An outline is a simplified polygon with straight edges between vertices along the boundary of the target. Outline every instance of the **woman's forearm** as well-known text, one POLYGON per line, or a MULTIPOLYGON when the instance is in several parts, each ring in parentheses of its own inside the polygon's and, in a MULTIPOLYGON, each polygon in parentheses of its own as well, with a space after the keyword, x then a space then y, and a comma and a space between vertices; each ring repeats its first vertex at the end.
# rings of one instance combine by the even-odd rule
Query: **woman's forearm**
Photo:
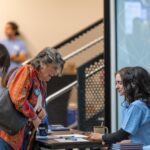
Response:
POLYGON ((103 141, 106 143, 110 144, 122 141, 123 140, 128 139, 128 138, 130 134, 130 133, 127 132, 122 129, 119 129, 119 130, 113 133, 109 134, 104 134, 102 137, 103 141))

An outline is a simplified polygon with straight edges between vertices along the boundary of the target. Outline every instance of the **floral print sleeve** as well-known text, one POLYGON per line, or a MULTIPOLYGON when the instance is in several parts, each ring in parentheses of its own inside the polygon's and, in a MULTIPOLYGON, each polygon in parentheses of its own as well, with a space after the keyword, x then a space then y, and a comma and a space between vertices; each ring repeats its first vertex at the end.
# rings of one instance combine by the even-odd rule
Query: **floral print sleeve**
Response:
POLYGON ((34 111, 33 106, 29 103, 28 99, 30 88, 31 90, 32 82, 30 77, 31 75, 30 70, 28 65, 27 65, 25 66, 24 66, 20 68, 15 76, 15 77, 11 83, 9 87, 9 93, 13 103, 14 103, 15 106, 17 110, 24 114, 27 118, 29 118, 33 119, 37 117, 36 113, 34 111))

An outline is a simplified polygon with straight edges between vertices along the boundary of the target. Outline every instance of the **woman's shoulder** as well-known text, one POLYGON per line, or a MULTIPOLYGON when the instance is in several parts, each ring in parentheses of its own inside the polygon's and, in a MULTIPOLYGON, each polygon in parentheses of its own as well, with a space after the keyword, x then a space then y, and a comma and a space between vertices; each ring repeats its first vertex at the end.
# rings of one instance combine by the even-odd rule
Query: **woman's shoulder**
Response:
POLYGON ((22 39, 18 37, 17 39, 16 37, 16 42, 19 42, 21 44, 25 44, 25 41, 22 39))
POLYGON ((148 109, 147 104, 143 101, 145 100, 139 99, 137 100, 136 100, 133 102, 131 104, 132 107, 136 107, 140 109, 146 108, 147 109, 148 109))
POLYGON ((25 64, 27 65, 23 65, 18 68, 19 72, 21 70, 28 71, 32 69, 31 65, 25 64))
POLYGON ((19 69, 24 69, 27 70, 25 69, 30 70, 35 70, 35 69, 32 65, 28 64, 26 64, 21 66, 20 65, 19 69))
POLYGON ((145 105, 145 104, 144 100, 140 99, 138 99, 134 101, 130 104, 134 105, 138 105, 136 106, 141 105, 145 105))
POLYGON ((27 64, 25 65, 24 65, 18 68, 17 74, 31 75, 35 70, 31 65, 27 64))
POLYGON ((7 39, 2 39, 1 38, 0 43, 5 45, 9 43, 10 41, 7 39))
POLYGON ((124 101, 122 104, 122 106, 128 108, 137 107, 146 106, 146 105, 144 101, 140 99, 136 100, 131 103, 127 102, 129 101, 124 101))

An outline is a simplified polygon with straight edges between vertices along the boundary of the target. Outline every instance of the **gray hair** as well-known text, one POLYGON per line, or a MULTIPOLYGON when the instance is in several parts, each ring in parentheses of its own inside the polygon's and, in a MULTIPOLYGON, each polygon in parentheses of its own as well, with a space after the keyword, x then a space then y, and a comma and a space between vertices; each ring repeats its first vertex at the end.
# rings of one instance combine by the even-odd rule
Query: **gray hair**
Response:
POLYGON ((61 70, 61 72, 64 66, 65 61, 63 59, 61 55, 56 49, 48 47, 44 48, 41 52, 38 53, 36 57, 29 62, 29 64, 30 64, 35 68, 38 70, 41 68, 41 63, 45 64, 49 64, 53 63, 59 66, 60 66, 61 70))

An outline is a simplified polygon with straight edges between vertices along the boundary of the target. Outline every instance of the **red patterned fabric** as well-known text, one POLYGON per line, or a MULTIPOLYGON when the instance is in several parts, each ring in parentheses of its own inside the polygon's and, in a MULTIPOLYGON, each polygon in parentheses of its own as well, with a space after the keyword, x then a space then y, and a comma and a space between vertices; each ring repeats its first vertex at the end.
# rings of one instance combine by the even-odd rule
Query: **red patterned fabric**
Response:
MULTIPOLYGON (((37 102, 38 96, 34 91, 38 90, 37 89, 41 91, 42 99, 43 106, 44 106, 46 95, 46 83, 39 80, 37 71, 30 65, 25 65, 18 70, 15 76, 11 82, 9 87, 8 87, 11 99, 15 106, 17 110, 24 114, 27 118, 32 119, 36 118, 37 115, 36 114, 34 111, 34 107, 35 107, 37 102), (32 86, 32 91, 31 95, 29 99, 28 98, 31 88, 32 86)), ((1 138, 7 142, 9 144, 16 150, 20 150, 20 148, 23 142, 24 136, 24 128, 22 128, 16 135, 12 136, 9 135, 3 131, 0 131, 0 138, 1 138)), ((11 114, 10 115, 10 117, 13 117, 11 114)))

